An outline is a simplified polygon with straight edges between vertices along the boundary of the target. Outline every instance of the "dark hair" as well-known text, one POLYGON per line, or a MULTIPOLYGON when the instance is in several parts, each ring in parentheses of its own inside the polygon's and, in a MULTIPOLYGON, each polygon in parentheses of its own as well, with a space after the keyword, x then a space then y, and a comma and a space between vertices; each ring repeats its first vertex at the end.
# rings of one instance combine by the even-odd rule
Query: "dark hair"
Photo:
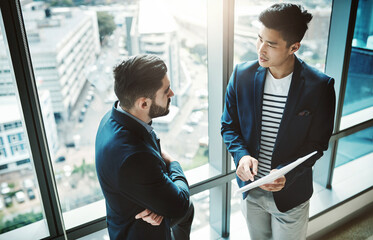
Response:
POLYGON ((131 109, 138 98, 143 97, 154 99, 157 91, 162 87, 162 80, 167 72, 167 68, 163 60, 157 56, 153 55, 136 55, 138 56, 133 56, 124 61, 114 68, 114 77, 115 81, 114 86, 114 91, 122 106, 127 109, 131 109))
POLYGON ((281 3, 279 4, 275 4, 265 10, 259 15, 259 19, 263 24, 267 28, 273 29, 280 32, 283 38, 287 43, 287 47, 296 42, 300 42, 304 36, 305 33, 308 28, 307 24, 312 20, 312 14, 307 12, 307 10, 304 10, 302 6, 288 3, 281 3))

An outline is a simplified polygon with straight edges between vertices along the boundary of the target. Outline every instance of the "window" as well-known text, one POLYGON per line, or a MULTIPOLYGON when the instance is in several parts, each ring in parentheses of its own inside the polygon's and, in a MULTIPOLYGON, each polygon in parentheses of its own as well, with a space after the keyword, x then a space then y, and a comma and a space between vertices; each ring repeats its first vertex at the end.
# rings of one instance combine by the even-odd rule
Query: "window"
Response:
MULTIPOLYGON (((19 234, 18 230, 20 231, 31 226, 35 227, 34 231, 30 231, 28 237, 35 239, 40 239, 49 236, 49 233, 45 223, 44 210, 39 193, 39 188, 35 176, 35 171, 32 163, 32 156, 30 155, 28 138, 23 134, 26 130, 22 123, 23 119, 23 114, 16 90, 13 71, 12 74, 6 74, 7 86, 0 85, 0 113, 0 125, 4 125, 4 129, 0 133, 0 158, 1 162, 0 169, 0 200, 4 206, 0 213, 0 238, 5 239, 17 239, 20 235, 25 237, 25 233, 19 234), (27 179, 35 183, 24 187, 23 183, 27 179), (12 88, 12 93, 8 92, 12 88), (33 192, 32 196, 28 193, 33 192), (10 146, 7 140, 9 140, 10 146), (22 143, 18 142, 25 141, 22 143)), ((9 51, 7 43, 7 37, 4 30, 3 17, 0 12, 0 69, 8 68, 13 70, 9 55, 9 51)), ((0 81, 5 80, 1 76, 0 81)))
MULTIPOLYGON (((286 1, 288 2, 298 4, 302 4, 306 10, 312 13, 313 17, 308 27, 309 27, 301 43, 301 46, 296 55, 310 65, 321 71, 324 71, 330 20, 331 8, 332 0, 323 0, 316 3, 311 1, 286 1)), ((276 0, 261 2, 254 1, 236 0, 235 17, 234 53, 234 64, 235 64, 245 61, 257 60, 256 44, 259 28, 262 25, 258 19, 260 12, 273 4, 281 2, 276 0)))
POLYGON ((345 192, 357 191, 361 188, 369 187, 371 183, 371 173, 373 153, 373 127, 371 127, 342 138, 338 140, 338 144, 336 160, 332 184, 333 186, 342 185, 345 192), (346 172, 350 173, 346 177, 346 172))
POLYGON ((95 6, 82 8, 77 6, 68 8, 49 7, 51 15, 47 17, 44 10, 46 6, 44 2, 34 2, 22 5, 22 11, 27 35, 32 39, 29 44, 49 148, 52 159, 59 197, 67 229, 94 219, 96 215, 80 215, 76 214, 83 208, 98 204, 102 207, 102 217, 105 213, 102 194, 96 175, 94 153, 94 144, 97 126, 106 112, 110 110, 116 98, 113 91, 113 80, 112 68, 129 55, 144 54, 156 54, 166 62, 172 90, 176 93, 171 102, 170 112, 167 116, 154 119, 153 126, 161 140, 162 148, 179 161, 188 176, 190 185, 220 173, 209 162, 208 115, 207 41, 207 1, 174 1, 168 0, 159 2, 147 1, 136 1, 126 4, 107 5, 104 10, 95 6), (96 24, 107 16, 109 34, 99 36, 99 30, 102 26, 96 24), (40 38, 35 38, 37 32, 40 38))
POLYGON ((14 134, 8 135, 8 140, 10 144, 17 142, 22 141, 23 137, 23 133, 16 133, 18 134, 14 134))
POLYGON ((373 113, 373 70, 371 66, 373 65, 373 34, 371 30, 373 26, 373 18, 372 13, 373 9, 373 5, 371 1, 360 0, 359 2, 356 19, 349 65, 348 71, 347 84, 345 92, 341 124, 340 128, 344 129, 356 124, 369 120, 373 113))
POLYGON ((19 121, 14 121, 16 122, 6 123, 4 125, 4 130, 8 130, 20 127, 21 125, 22 127, 22 123, 19 121))
POLYGON ((231 202, 230 223, 230 233, 231 231, 230 238, 233 239, 241 239, 243 235, 244 236, 249 236, 248 230, 247 228, 246 221, 242 213, 241 208, 242 195, 235 196, 235 192, 238 188, 238 186, 235 178, 231 182, 231 202))
MULTIPOLYGON (((140 53, 155 53, 164 58, 169 68, 169 76, 176 95, 173 99, 172 114, 166 118, 154 120, 154 126, 161 139, 162 148, 167 150, 181 162, 189 181, 196 212, 192 228, 192 239, 209 238, 218 239, 230 235, 232 239, 246 237, 246 227, 239 205, 240 199, 232 194, 236 189, 234 165, 224 150, 219 131, 224 89, 234 64, 244 61, 256 59, 257 16, 260 11, 278 1, 173 0, 160 0, 116 1, 103 5, 78 6, 78 1, 72 1, 74 6, 58 8, 59 0, 47 5, 44 1, 22 1, 2 0, 0 4, 1 15, 0 30, 0 105, 5 104, 4 98, 15 106, 0 116, 0 191, 26 191, 31 185, 36 197, 32 200, 26 195, 24 203, 18 203, 15 198, 10 198, 14 204, 3 209, 0 218, 1 239, 17 239, 23 235, 35 239, 64 237, 65 231, 68 239, 78 239, 85 235, 105 228, 105 205, 94 169, 94 142, 97 126, 104 113, 110 110, 114 101, 112 68, 126 57, 140 53), (112 33, 100 36, 96 20, 104 16, 109 18, 112 33), (17 218, 27 219, 20 213, 21 208, 32 216, 32 220, 18 225, 17 218), (150 22, 144 17, 149 9, 159 13, 150 22), (10 225, 4 228, 4 219, 12 220, 10 225), (16 36, 23 36, 23 26, 26 32, 27 40, 16 36), (12 150, 23 152, 13 156, 12 150), (8 135, 15 135, 9 144, 8 135), (155 23, 166 20, 166 24, 155 23), (35 236, 28 235, 35 232, 35 236)), ((365 111, 371 108, 369 79, 371 74, 363 64, 356 66, 351 62, 348 80, 340 78, 342 87, 347 85, 341 128, 336 130, 328 151, 319 162, 324 164, 322 174, 328 183, 318 185, 321 190, 340 196, 335 190, 335 184, 345 180, 342 173, 350 171, 355 175, 371 178, 368 170, 372 153, 372 114, 365 111), (347 168, 358 162, 364 169, 360 172, 347 168), (367 82, 352 80, 360 70, 367 82), (353 116, 362 112, 368 117, 353 116), (355 146, 358 151, 350 151, 351 146, 355 146), (360 100, 351 93, 363 96, 360 100), (326 189, 332 183, 334 190, 326 189), (351 122, 344 126, 343 121, 351 122), (347 121, 352 116, 352 121, 347 121)), ((348 21, 332 25, 328 37, 332 0, 292 1, 303 4, 314 16, 297 56, 322 71, 331 66, 329 57, 326 66, 325 55, 338 41, 327 44, 327 38, 343 40, 334 30, 348 27, 348 21)), ((360 0, 357 18, 363 19, 356 27, 360 33, 353 37, 351 59, 361 58, 370 65, 370 39, 367 31, 371 18, 368 13, 372 8, 370 1, 360 0)), ((333 14, 349 7, 347 1, 333 1, 333 14)), ((342 74, 342 62, 335 72, 342 74)), ((352 181, 354 185, 360 185, 361 181, 352 181)), ((91 239, 93 234, 83 238, 91 239)), ((347 19, 349 14, 341 14, 347 19)), ((107 236, 104 230, 99 233, 107 236)))
POLYGON ((6 153, 5 149, 4 148, 0 148, 0 158, 5 158, 7 156, 6 153))

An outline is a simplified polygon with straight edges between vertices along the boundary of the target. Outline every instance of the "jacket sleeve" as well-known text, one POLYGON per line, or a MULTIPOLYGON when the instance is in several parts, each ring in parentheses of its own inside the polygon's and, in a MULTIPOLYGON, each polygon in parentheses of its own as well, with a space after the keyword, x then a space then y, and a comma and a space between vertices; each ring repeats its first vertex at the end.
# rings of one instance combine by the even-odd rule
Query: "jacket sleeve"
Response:
POLYGON ((245 145, 246 145, 243 138, 241 134, 241 130, 239 121, 238 116, 237 106, 236 89, 236 79, 237 67, 235 67, 228 84, 226 92, 224 110, 221 119, 221 134, 229 152, 232 154, 236 167, 237 167, 239 162, 242 157, 246 155, 250 155, 245 145))
MULTIPOLYGON (((334 121, 335 104, 336 100, 334 88, 334 79, 330 78, 325 89, 321 99, 318 105, 318 108, 313 117, 312 121, 311 126, 308 132, 308 135, 304 144, 297 152, 296 156, 293 157, 296 159, 302 157, 314 151, 317 151, 317 153, 287 174, 286 175, 286 183, 285 188, 289 187, 293 183, 296 181, 297 177, 303 174, 307 169, 312 168, 316 161, 323 156, 323 151, 328 149, 329 140, 332 134, 333 129, 334 121)), ((280 168, 287 164, 282 165, 276 168, 280 168)))
POLYGON ((161 163, 159 159, 150 153, 144 152, 136 153, 127 158, 120 170, 119 185, 121 193, 127 196, 141 206, 167 218, 179 218, 186 214, 189 206, 189 186, 179 163, 177 162, 171 162, 169 168, 169 173, 163 171, 161 163))

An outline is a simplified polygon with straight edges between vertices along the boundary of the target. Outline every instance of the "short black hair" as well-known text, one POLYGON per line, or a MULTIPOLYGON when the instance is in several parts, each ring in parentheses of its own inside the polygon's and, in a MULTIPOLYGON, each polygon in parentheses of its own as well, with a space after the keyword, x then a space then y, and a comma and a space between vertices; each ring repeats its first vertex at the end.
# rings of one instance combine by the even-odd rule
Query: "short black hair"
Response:
POLYGON ((120 102, 121 106, 127 109, 131 109, 138 98, 143 97, 154 99, 157 91, 162 87, 162 80, 165 76, 167 72, 167 67, 162 59, 155 55, 136 55, 128 58, 114 68, 114 91, 120 102))
POLYGON ((266 28, 273 29, 280 32, 283 38, 287 43, 287 47, 293 44, 302 40, 308 27, 308 23, 312 20, 312 14, 303 9, 301 5, 292 4, 288 3, 281 3, 279 4, 275 4, 261 12, 259 16, 259 19, 263 24, 266 28))

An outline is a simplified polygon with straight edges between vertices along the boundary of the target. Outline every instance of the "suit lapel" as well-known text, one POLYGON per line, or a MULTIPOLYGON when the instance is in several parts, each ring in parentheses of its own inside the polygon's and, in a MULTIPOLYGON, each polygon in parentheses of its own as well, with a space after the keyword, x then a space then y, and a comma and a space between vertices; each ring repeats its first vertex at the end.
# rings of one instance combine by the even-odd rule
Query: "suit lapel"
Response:
POLYGON ((295 56, 294 70, 289 91, 287 100, 282 118, 279 129, 275 145, 275 149, 276 149, 279 142, 281 142, 284 137, 286 137, 287 128, 289 127, 290 120, 295 114, 295 112, 299 97, 302 95, 304 84, 305 79, 301 73, 302 66, 300 60, 296 57, 295 56))
POLYGON ((256 130, 257 134, 258 144, 260 144, 261 127, 262 109, 263 96, 265 79, 266 75, 267 69, 260 66, 259 67, 255 75, 254 81, 255 107, 256 130))

